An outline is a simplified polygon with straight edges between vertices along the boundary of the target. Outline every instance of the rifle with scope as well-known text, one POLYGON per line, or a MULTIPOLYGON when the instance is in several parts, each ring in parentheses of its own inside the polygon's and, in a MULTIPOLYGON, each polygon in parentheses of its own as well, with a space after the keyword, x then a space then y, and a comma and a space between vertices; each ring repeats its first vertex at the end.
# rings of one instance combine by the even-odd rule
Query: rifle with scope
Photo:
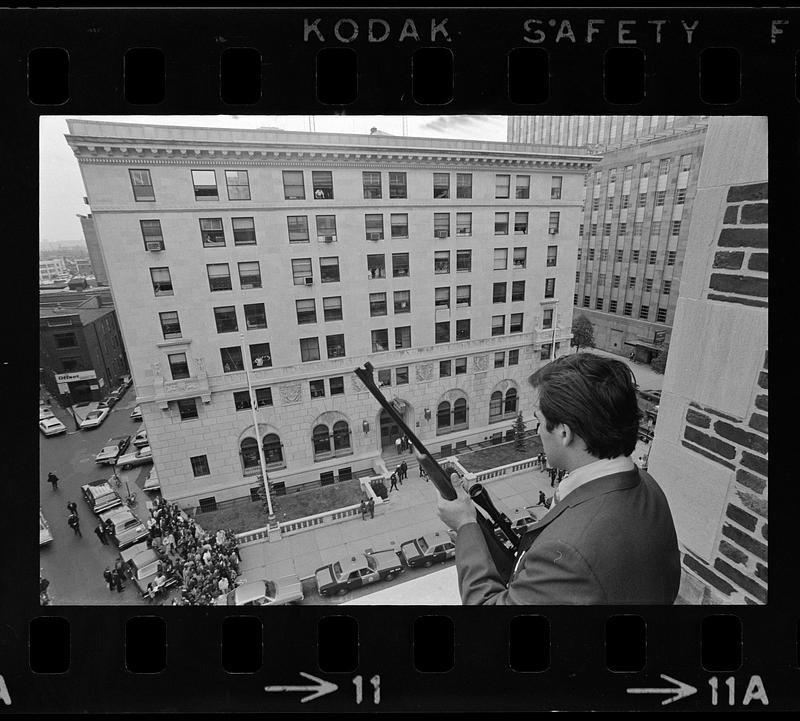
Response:
MULTIPOLYGON (((519 536, 515 533, 507 516, 498 510, 481 484, 475 482, 468 490, 471 499, 485 514, 477 512, 476 517, 493 560, 499 572, 504 579, 508 579, 512 572, 520 542, 519 536), (498 537, 498 533, 503 537, 503 542, 498 537)), ((418 459, 420 464, 441 496, 447 500, 454 500, 457 495, 450 479, 428 450, 406 423, 396 409, 385 397, 379 389, 373 377, 374 366, 367 361, 362 368, 357 368, 354 372, 391 418, 400 428, 421 455, 418 459)))

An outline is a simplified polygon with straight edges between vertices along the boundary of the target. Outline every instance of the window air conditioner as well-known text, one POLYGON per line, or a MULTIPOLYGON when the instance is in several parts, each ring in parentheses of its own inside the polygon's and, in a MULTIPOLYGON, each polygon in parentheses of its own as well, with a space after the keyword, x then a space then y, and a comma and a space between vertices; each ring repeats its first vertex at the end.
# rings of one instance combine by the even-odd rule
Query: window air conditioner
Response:
POLYGON ((305 283, 305 285, 312 285, 313 283, 313 277, 305 277, 304 281, 305 283))
POLYGON ((335 241, 337 236, 333 235, 329 235, 327 236, 322 235, 318 236, 318 242, 330 243, 335 241))
POLYGON ((435 233, 435 237, 438 238, 444 238, 448 237, 448 231, 444 230, 436 230, 435 233))
POLYGON ((163 244, 159 241, 146 241, 146 251, 159 251, 163 250, 163 244))
POLYGON ((550 235, 554 235, 558 233, 558 229, 556 228, 549 228, 549 231, 548 231, 550 235))
POLYGON ((367 239, 373 241, 377 241, 381 239, 381 233, 377 232, 371 232, 367 233, 367 239))

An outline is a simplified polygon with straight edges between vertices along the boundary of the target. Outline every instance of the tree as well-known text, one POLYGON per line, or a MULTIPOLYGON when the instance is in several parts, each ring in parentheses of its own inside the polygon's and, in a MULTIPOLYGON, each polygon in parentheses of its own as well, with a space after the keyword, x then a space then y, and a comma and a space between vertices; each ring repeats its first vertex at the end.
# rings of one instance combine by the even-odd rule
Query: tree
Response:
POLYGON ((593 326, 586 316, 582 314, 573 319, 572 332, 573 336, 570 342, 571 346, 576 346, 578 351, 584 348, 594 348, 595 344, 593 334, 593 326))
POLYGON ((669 343, 665 342, 656 355, 652 359, 650 365, 654 371, 660 374, 664 374, 668 355, 669 347, 669 343))
POLYGON ((515 449, 518 451, 524 451, 526 448, 526 440, 525 436, 526 426, 521 412, 519 412, 514 424, 515 442, 515 449))

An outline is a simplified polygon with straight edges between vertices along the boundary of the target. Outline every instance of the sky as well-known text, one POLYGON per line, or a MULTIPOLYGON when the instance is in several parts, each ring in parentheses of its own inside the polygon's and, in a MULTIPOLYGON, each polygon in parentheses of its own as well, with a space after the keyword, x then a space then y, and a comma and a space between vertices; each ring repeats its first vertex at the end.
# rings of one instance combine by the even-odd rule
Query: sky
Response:
MULTIPOLYGON (((66 118, 87 119, 149 124, 237 128, 277 127, 286 130, 309 131, 309 116, 222 115, 204 116, 131 115, 127 116, 88 116, 70 115, 40 117, 40 140, 40 247, 46 248, 55 244, 73 241, 83 242, 83 235, 77 214, 89 214, 90 208, 83 201, 85 191, 77 162, 64 137, 67 132, 66 118)), ((407 116, 407 135, 421 137, 501 141, 507 140, 507 120, 505 116, 483 115, 430 115, 426 116, 407 116)), ((340 132, 369 134, 372 127, 391 134, 402 135, 402 116, 314 116, 315 132, 340 132)))

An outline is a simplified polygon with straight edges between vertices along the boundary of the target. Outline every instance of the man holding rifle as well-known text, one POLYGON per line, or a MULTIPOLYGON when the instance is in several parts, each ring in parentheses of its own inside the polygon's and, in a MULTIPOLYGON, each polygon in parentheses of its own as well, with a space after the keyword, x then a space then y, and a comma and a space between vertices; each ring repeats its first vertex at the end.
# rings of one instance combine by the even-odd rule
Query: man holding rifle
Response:
POLYGON ((476 519, 477 510, 462 484, 454 481, 458 497, 451 501, 438 498, 439 517, 457 533, 456 560, 462 602, 466 605, 672 604, 677 596, 680 578, 680 561, 675 529, 666 498, 654 479, 635 465, 630 457, 636 444, 640 414, 633 375, 624 362, 587 353, 560 357, 537 371, 528 379, 534 389, 539 433, 549 464, 568 473, 559 487, 547 514, 522 538, 515 565, 508 582, 497 569, 476 519))

